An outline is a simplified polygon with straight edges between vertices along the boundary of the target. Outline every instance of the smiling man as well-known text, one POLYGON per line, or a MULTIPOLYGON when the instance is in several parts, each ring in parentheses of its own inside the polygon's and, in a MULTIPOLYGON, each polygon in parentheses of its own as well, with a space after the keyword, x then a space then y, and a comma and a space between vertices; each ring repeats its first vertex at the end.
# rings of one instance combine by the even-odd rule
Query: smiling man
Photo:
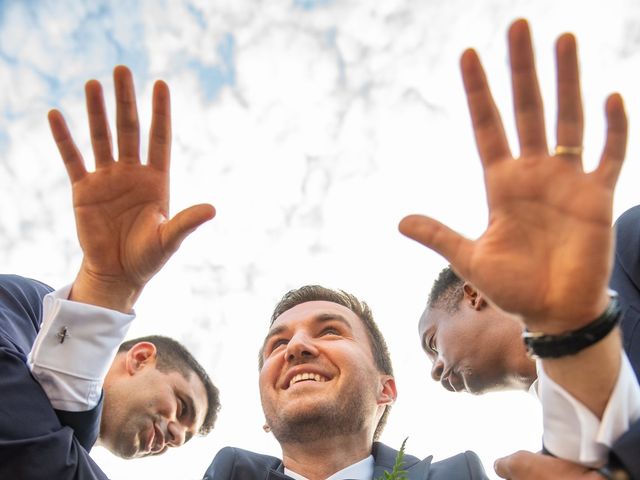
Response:
MULTIPOLYGON (((287 293, 276 306, 272 315, 270 328, 259 354, 259 383, 262 405, 266 420, 265 429, 272 431, 282 450, 282 459, 228 447, 218 453, 206 473, 205 480, 287 479, 377 479, 393 469, 397 451, 377 441, 397 393, 391 362, 385 340, 374 321, 369 306, 350 294, 317 286, 305 286, 287 293)), ((403 468, 410 479, 482 479, 486 477, 479 459, 473 452, 465 452, 439 462, 432 462, 432 456, 422 460, 406 454, 403 468)))
POLYGON ((0 389, 3 393, 0 411, 0 478, 34 479, 39 478, 106 478, 87 454, 94 444, 101 445, 120 457, 131 458, 163 454, 168 448, 181 446, 195 434, 206 435, 213 427, 219 407, 218 391, 202 367, 180 343, 168 337, 150 336, 133 339, 116 346, 116 355, 92 355, 92 344, 108 345, 114 332, 97 332, 79 316, 74 315, 74 302, 57 298, 49 287, 39 282, 15 275, 0 275, 0 389), (49 459, 45 462, 34 461, 34 456, 49 459), (101 373, 105 368, 106 374, 103 385, 101 373), (42 316, 45 320, 41 329, 42 316))
POLYGON ((106 377, 104 384, 105 400, 98 443, 123 458, 134 458, 162 454, 169 448, 182 446, 196 434, 207 435, 212 429, 220 406, 217 390, 204 370, 181 344, 170 338, 159 336, 150 336, 130 340, 122 344, 106 377))

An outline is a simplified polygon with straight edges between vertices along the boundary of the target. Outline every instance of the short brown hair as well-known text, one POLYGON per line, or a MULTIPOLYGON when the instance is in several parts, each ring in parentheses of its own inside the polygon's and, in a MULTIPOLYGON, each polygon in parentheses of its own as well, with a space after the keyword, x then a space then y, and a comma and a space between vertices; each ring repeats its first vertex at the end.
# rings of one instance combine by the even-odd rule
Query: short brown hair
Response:
POLYGON ((188 378, 193 372, 197 375, 204 386, 207 397, 207 412, 198 433, 203 436, 207 435, 213 429, 220 407, 219 392, 204 369, 187 349, 179 342, 171 338, 157 335, 136 338, 122 343, 119 348, 118 353, 127 351, 132 348, 135 344, 142 342, 149 342, 156 346, 157 361, 156 365, 159 371, 166 372, 178 371, 183 377, 188 378))
MULTIPOLYGON (((389 351, 385 340, 373 318, 372 311, 367 304, 348 292, 341 290, 336 290, 317 285, 308 285, 287 292, 281 299, 275 307, 270 320, 270 326, 283 313, 300 304, 313 301, 327 301, 341 305, 349 309, 359 317, 365 326, 376 366, 381 373, 393 375, 393 370, 389 351)), ((386 423, 391 406, 387 405, 384 412, 379 421, 374 434, 374 440, 378 439, 386 423)), ((263 366, 263 346, 259 353, 259 369, 263 366)))

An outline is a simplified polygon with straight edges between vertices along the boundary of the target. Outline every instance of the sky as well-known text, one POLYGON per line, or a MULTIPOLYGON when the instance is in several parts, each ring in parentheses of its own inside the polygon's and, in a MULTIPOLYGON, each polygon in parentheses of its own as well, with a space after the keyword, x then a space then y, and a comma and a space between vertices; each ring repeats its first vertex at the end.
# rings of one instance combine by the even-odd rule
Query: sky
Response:
POLYGON ((615 217, 638 202, 640 144, 635 126, 640 110, 637 76, 640 69, 640 4, 633 0, 475 0, 366 0, 70 1, 0 0, 0 258, 5 271, 37 278, 57 288, 72 281, 81 259, 74 227, 69 185, 46 123, 46 112, 55 107, 63 112, 88 163, 91 158, 83 95, 83 83, 94 77, 104 84, 109 111, 113 119, 112 68, 119 63, 130 66, 135 77, 142 130, 149 128, 151 85, 161 78, 171 87, 173 120, 172 212, 201 201, 215 204, 217 217, 190 237, 146 289, 136 307, 138 317, 128 337, 157 333, 172 336, 187 345, 210 373, 220 390, 223 407, 214 433, 158 458, 124 462, 98 447, 91 453, 109 476, 116 480, 151 474, 153 478, 199 479, 219 448, 228 444, 278 456, 276 439, 262 431, 263 418, 258 396, 256 354, 267 329, 271 310, 284 291, 306 284, 321 284, 350 291, 369 302, 393 353, 399 396, 381 440, 397 449, 406 436, 408 453, 440 459, 466 449, 478 452, 491 478, 494 459, 519 449, 538 450, 541 443, 540 411, 536 400, 523 392, 476 396, 448 393, 429 378, 430 365, 420 349, 416 326, 430 287, 445 260, 397 233, 397 223, 404 215, 418 212, 433 216, 473 239, 485 229, 487 216, 482 175, 467 114, 458 65, 460 52, 473 45, 483 60, 513 148, 517 149, 512 115, 505 37, 509 23, 520 16, 531 20, 550 136, 553 140, 555 107, 553 42, 561 32, 574 31, 579 41, 586 123, 585 165, 594 168, 604 139, 603 100, 613 90, 624 95, 631 124, 628 154, 615 197, 615 217))

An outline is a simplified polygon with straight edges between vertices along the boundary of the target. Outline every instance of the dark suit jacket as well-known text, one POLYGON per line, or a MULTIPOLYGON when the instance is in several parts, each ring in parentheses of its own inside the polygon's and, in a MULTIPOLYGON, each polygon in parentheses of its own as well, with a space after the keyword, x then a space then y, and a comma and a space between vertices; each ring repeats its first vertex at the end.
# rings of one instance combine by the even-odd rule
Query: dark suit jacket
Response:
POLYGON ((625 350, 638 377, 640 378, 640 205, 628 210, 620 216, 615 225, 616 239, 614 265, 610 283, 610 287, 619 293, 619 299, 623 312, 623 317, 621 321, 625 350))
POLYGON ((0 478, 25 480, 46 479, 66 480, 103 479, 107 478, 89 456, 87 451, 95 441, 98 435, 101 404, 91 411, 78 413, 58 412, 53 409, 46 394, 32 376, 27 364, 27 358, 40 327, 42 319, 42 298, 52 290, 42 283, 13 275, 0 275, 0 478), (74 433, 74 429, 79 433, 80 441, 74 433))
MULTIPOLYGON (((284 467, 281 460, 275 457, 254 453, 246 450, 230 447, 226 447, 220 450, 207 470, 203 480, 283 480, 291 478, 284 474, 284 467)), ((432 463, 431 455, 423 460, 405 454, 404 468, 407 472, 407 480, 478 480, 487 478, 481 462, 475 453, 468 451, 438 462, 432 463)), ((379 442, 374 442, 372 450, 375 462, 374 479, 382 478, 385 471, 391 472, 397 455, 397 451, 379 442)))
MULTIPOLYGON (((640 205, 631 208, 620 216, 615 225, 616 239, 614 263, 610 286, 619 293, 619 299, 623 314, 621 325, 625 350, 637 377, 640 379, 640 205)), ((633 479, 640 478, 640 421, 637 421, 616 443, 611 451, 612 463, 621 463, 631 474, 633 479)))

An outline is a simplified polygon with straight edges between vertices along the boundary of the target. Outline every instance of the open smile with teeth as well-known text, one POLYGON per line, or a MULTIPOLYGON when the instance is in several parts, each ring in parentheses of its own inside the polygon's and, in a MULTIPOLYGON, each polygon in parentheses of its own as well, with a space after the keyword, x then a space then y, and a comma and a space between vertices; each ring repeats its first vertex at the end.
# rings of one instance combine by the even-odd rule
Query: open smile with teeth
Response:
POLYGON ((291 386, 299 382, 305 381, 326 382, 328 379, 325 377, 316 373, 301 373, 294 376, 291 380, 289 386, 291 386))

